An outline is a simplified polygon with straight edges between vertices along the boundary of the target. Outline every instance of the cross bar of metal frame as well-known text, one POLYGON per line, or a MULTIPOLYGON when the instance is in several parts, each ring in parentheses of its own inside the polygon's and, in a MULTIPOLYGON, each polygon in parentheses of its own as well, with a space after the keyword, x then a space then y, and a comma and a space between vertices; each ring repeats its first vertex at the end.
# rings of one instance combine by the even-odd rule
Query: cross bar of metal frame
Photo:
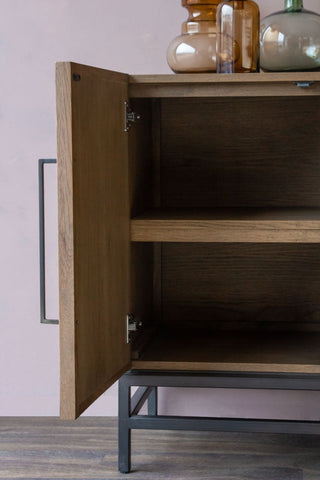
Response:
POLYGON ((299 390, 320 391, 320 374, 299 374, 247 373, 223 372, 183 372, 143 371, 133 370, 125 374, 121 379, 122 383, 131 386, 147 386, 170 387, 207 388, 225 388, 260 389, 299 390))
POLYGON ((195 417, 175 416, 160 416, 152 417, 145 415, 136 415, 130 417, 128 424, 129 428, 134 429, 169 430, 204 431, 235 432, 270 433, 310 434, 320 434, 320 422, 314 421, 300 421, 266 420, 227 418, 195 417))
POLYGON ((131 416, 138 415, 138 414, 146 401, 151 393, 153 389, 152 387, 139 387, 138 389, 133 396, 131 400, 131 416))

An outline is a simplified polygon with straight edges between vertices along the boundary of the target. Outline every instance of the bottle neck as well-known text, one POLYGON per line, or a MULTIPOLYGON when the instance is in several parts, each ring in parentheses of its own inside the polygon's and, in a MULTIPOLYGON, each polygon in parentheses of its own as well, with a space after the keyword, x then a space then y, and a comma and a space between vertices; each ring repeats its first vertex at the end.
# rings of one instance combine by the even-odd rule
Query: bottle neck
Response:
POLYGON ((185 6, 188 10, 189 16, 186 22, 182 24, 182 33, 186 33, 190 34, 197 33, 216 33, 216 16, 217 6, 220 0, 216 0, 216 4, 205 4, 197 5, 199 4, 185 6))
POLYGON ((188 21, 216 21, 216 15, 217 5, 193 5, 188 7, 189 16, 188 21))
POLYGON ((302 10, 303 8, 303 0, 285 0, 285 10, 289 12, 298 12, 302 10))

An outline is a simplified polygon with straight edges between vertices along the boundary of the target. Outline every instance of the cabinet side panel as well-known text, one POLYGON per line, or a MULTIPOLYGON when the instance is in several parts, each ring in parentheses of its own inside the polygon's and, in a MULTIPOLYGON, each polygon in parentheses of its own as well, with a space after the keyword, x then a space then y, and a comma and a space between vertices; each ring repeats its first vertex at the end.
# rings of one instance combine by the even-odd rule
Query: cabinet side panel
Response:
MULTIPOLYGON (((129 184, 131 216, 135 216, 148 208, 152 208, 154 203, 153 194, 153 153, 152 130, 153 126, 152 117, 152 102, 148 99, 139 99, 135 101, 130 100, 130 106, 136 114, 140 115, 140 120, 132 125, 128 135, 129 149, 129 184)), ((132 357, 137 358, 147 342, 152 329, 153 317, 152 313, 153 305, 153 249, 152 244, 140 244, 132 242, 130 253, 130 293, 129 297, 130 313, 134 314, 135 320, 142 323, 142 327, 136 333, 130 332, 130 342, 132 346, 132 357)))
POLYGON ((60 357, 60 392, 61 418, 76 418, 76 394, 75 390, 76 374, 75 349, 74 291, 74 243, 73 220, 73 183, 72 160, 72 119, 71 96, 71 65, 66 63, 58 63, 56 70, 57 112, 57 134, 58 142, 57 146, 58 160, 58 210, 59 232, 59 303, 60 357))

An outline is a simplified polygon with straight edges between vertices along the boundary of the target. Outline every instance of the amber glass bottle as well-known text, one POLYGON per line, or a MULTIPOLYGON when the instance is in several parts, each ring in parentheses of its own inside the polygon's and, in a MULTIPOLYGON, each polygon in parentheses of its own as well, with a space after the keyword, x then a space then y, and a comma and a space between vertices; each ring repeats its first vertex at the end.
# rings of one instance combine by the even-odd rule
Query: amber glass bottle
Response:
POLYGON ((221 0, 182 0, 182 6, 187 8, 189 15, 187 21, 182 24, 182 34, 172 40, 167 51, 167 60, 170 67, 175 73, 198 72, 216 72, 216 13, 217 7, 221 0))
POLYGON ((258 4, 251 0, 244 0, 240 1, 232 0, 224 0, 219 6, 217 10, 217 73, 236 73, 255 72, 259 71, 259 30, 260 16, 258 4))

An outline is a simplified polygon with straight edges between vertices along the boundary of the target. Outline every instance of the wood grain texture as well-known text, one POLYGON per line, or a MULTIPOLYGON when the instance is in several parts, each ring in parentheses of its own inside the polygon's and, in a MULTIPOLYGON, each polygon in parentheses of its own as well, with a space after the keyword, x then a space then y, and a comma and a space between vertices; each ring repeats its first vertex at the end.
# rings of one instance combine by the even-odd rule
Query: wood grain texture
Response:
POLYGON ((128 97, 128 79, 125 75, 75 64, 62 63, 57 65, 58 145, 60 240, 60 263, 63 273, 60 282, 61 302, 60 307, 61 351, 61 417, 74 418, 121 375, 130 365, 130 349, 126 342, 126 316, 128 312, 129 266, 129 231, 128 154, 127 135, 124 131, 124 104, 128 97))
POLYGON ((162 166, 161 173, 162 207, 180 208, 241 207, 285 207, 320 206, 320 141, 320 98, 286 98, 278 99, 272 97, 268 99, 237 98, 227 99, 162 99, 162 166))
POLYGON ((163 243, 162 252, 162 320, 167 326, 180 325, 182 330, 187 327, 194 328, 201 327, 215 331, 223 330, 298 331, 317 331, 320 326, 320 305, 319 301, 320 281, 320 267, 319 244, 261 244, 177 243, 163 243))
MULTIPOLYGON (((318 209, 320 205, 320 126, 320 73, 225 75, 182 75, 129 77, 125 75, 73 64, 60 64, 57 71, 58 111, 59 227, 60 231, 61 405, 62 417, 75 418, 130 365, 130 349, 125 343, 125 317, 130 311, 150 325, 161 318, 163 330, 175 326, 180 330, 201 328, 200 348, 195 348, 193 335, 178 347, 174 336, 150 347, 151 355, 145 357, 145 368, 221 369, 298 372, 320 372, 315 332, 320 330, 320 281, 318 209), (295 337, 273 336, 264 352, 248 352, 248 344, 234 344, 232 349, 221 338, 221 330, 232 332, 244 331, 267 336, 267 332, 305 332, 306 340, 299 346, 295 337), (139 216, 144 210, 157 207, 172 209, 233 208, 282 208, 282 214, 259 213, 217 214, 183 214, 182 218, 139 216), (142 115, 142 120, 134 125, 129 134, 124 133, 124 103, 129 97, 134 110, 142 115), (297 87, 293 82, 302 80, 315 82, 308 88, 297 87), (203 344, 208 332, 220 341, 203 344), (130 245, 130 214, 132 239, 142 243, 130 245), (292 347, 300 354, 294 357, 292 347)), ((133 363, 141 368, 144 362, 133 363)))
MULTIPOLYGON (((320 465, 319 458, 320 436, 195 432, 153 431, 134 431, 132 435, 132 462, 133 470, 128 477, 139 480, 160 480, 165 479, 192 480, 318 480, 320 475, 320 465)), ((117 471, 117 420, 110 418, 88 417, 80 418, 75 422, 63 421, 53 417, 29 418, 1 417, 0 422, 0 478, 5 479, 19 478, 24 480, 47 479, 64 480, 68 479, 97 480, 123 480, 124 476, 117 471)))
POLYGON ((293 72, 295 73, 241 74, 234 74, 230 75, 220 74, 190 74, 168 75, 131 75, 129 79, 129 89, 130 97, 154 97, 158 98, 165 97, 235 97, 239 96, 248 97, 279 96, 309 96, 320 95, 320 77, 319 72, 293 72), (296 81, 308 81, 315 82, 308 88, 302 88, 295 85, 296 81))
MULTIPOLYGON (((130 207, 131 215, 141 211, 148 205, 152 208, 154 204, 153 179, 153 160, 152 156, 153 146, 152 133, 153 129, 152 114, 152 106, 150 100, 138 99, 140 100, 130 101, 130 105, 134 112, 140 115, 140 120, 133 125, 129 132, 129 187, 130 207)), ((143 326, 138 332, 131 332, 132 358, 137 358, 145 342, 153 315, 153 249, 152 245, 142 245, 131 243, 130 248, 130 278, 129 301, 129 312, 133 314, 137 322, 142 322, 143 326)))
POLYGON ((320 334, 312 332, 308 333, 294 332, 245 332, 241 331, 223 332, 202 332, 196 329, 173 330, 167 327, 166 329, 159 329, 139 360, 132 363, 133 368, 142 369, 169 370, 218 371, 298 373, 320 373, 320 354, 318 348, 320 340, 320 334))
POLYGON ((131 240, 137 242, 251 242, 296 243, 320 243, 320 209, 303 208, 263 209, 236 209, 189 210, 181 209, 155 209, 147 212, 131 220, 131 240))
POLYGON ((153 321, 153 269, 154 265, 153 260, 153 246, 150 244, 132 243, 130 253, 130 274, 131 272, 129 312, 133 314, 136 321, 143 324, 138 332, 131 332, 132 354, 132 359, 137 357, 145 341, 141 342, 140 337, 146 338, 146 333, 153 321))
POLYGON ((74 230, 73 199, 74 195, 73 188, 73 180, 72 161, 73 155, 72 132, 72 94, 71 89, 72 79, 71 64, 59 63, 56 69, 57 124, 58 190, 58 224, 59 246, 59 315, 60 357, 60 395, 63 405, 63 415, 67 418, 72 418, 76 416, 76 363, 75 359, 76 353, 76 326, 74 317, 75 307, 74 262, 74 230))
MULTIPOLYGON (((161 101, 158 99, 154 99, 152 105, 152 123, 153 127, 152 131, 153 145, 153 179, 154 201, 154 207, 161 207, 161 101)), ((161 272, 162 257, 161 248, 162 250, 161 243, 155 242, 153 245, 153 258, 154 262, 153 277, 153 322, 156 324, 160 323, 161 319, 161 308, 162 310, 161 301, 161 281, 162 277, 161 272)))
POLYGON ((276 82, 287 83, 287 82, 304 81, 320 82, 320 72, 272 72, 268 73, 262 72, 260 73, 251 73, 217 74, 212 73, 182 74, 151 74, 129 75, 129 86, 136 84, 182 84, 213 83, 228 83, 232 84, 245 83, 265 83, 272 84, 276 82))
POLYGON ((152 113, 152 106, 149 100, 140 99, 130 101, 130 106, 134 112, 140 115, 141 119, 132 125, 128 134, 129 174, 129 185, 130 207, 131 215, 135 215, 147 208, 151 208, 154 204, 153 175, 153 147, 152 134, 153 130, 152 113))

